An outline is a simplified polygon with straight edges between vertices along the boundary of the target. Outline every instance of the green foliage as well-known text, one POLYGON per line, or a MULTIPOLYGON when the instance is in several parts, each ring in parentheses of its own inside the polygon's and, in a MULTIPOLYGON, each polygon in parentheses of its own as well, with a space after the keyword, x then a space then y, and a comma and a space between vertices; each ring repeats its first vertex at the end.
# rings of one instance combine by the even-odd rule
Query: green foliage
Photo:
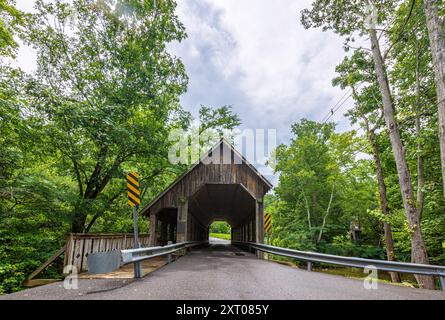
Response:
POLYGON ((210 237, 226 240, 231 240, 231 236, 232 235, 228 234, 222 233, 224 234, 218 233, 210 233, 210 237))
POLYGON ((25 275, 23 271, 23 265, 18 264, 14 264, 16 265, 0 263, 0 294, 8 293, 18 291, 21 287, 22 283, 25 279, 25 275))
MULTIPOLYGON (((174 165, 168 162, 168 151, 174 142, 167 140, 171 129, 182 129, 190 133, 212 130, 217 134, 240 125, 241 121, 229 106, 214 108, 202 106, 199 113, 200 128, 191 128, 194 118, 180 106, 180 97, 187 89, 188 78, 181 61, 166 50, 169 43, 184 40, 187 33, 175 13, 176 3, 172 0, 155 1, 111 0, 37 1, 34 15, 25 15, 15 9, 13 0, 0 0, 0 294, 20 290, 24 279, 63 245, 68 232, 133 232, 131 212, 126 204, 124 173, 136 169, 141 175, 143 203, 147 203, 187 169, 189 165, 174 165), (37 72, 29 75, 8 65, 18 48, 17 37, 37 51, 37 72)), ((291 143, 277 147, 275 169, 280 177, 275 192, 264 199, 265 211, 273 216, 271 243, 278 246, 350 256, 386 259, 383 223, 391 223, 396 260, 411 261, 411 234, 404 211, 398 174, 388 133, 382 120, 382 101, 372 57, 365 47, 354 48, 354 41, 368 32, 370 12, 362 1, 314 0, 311 8, 302 11, 302 23, 306 28, 319 27, 345 37, 345 49, 352 50, 337 67, 333 85, 350 91, 356 105, 346 113, 352 124, 359 126, 361 130, 338 133, 334 123, 320 123, 304 119, 293 124, 291 143), (376 154, 380 159, 388 206, 388 215, 383 213, 377 178, 376 154), (352 225, 359 225, 359 233, 352 237, 352 225)), ((398 2, 375 0, 380 37, 388 49, 384 55, 396 116, 416 196, 416 205, 421 211, 423 236, 431 263, 445 264, 445 207, 439 150, 437 105, 430 44, 421 0, 398 2)), ((215 222, 210 229, 212 236, 230 239, 230 226, 224 222, 215 222)), ((59 277, 61 265, 54 263, 42 276, 59 277)), ((140 232, 148 232, 148 222, 139 216, 140 232)))
MULTIPOLYGON (((393 231, 385 227, 385 239, 389 257, 394 256, 397 260, 444 263, 442 243, 445 230, 442 217, 444 203, 443 192, 445 182, 441 180, 441 166, 437 131, 443 124, 438 120, 435 92, 435 82, 440 76, 433 77, 433 68, 440 69, 440 62, 432 60, 430 43, 443 50, 439 36, 428 37, 432 27, 427 28, 424 1, 419 0, 405 1, 370 1, 365 4, 361 1, 314 0, 311 7, 302 11, 301 20, 305 28, 321 28, 324 32, 329 30, 344 37, 346 50, 353 50, 336 69, 338 76, 333 80, 333 84, 351 92, 355 105, 347 114, 353 124, 359 124, 365 133, 365 139, 368 143, 367 150, 357 150, 372 155, 378 186, 378 195, 375 199, 375 206, 366 206, 368 214, 379 223, 373 227, 378 230, 385 221, 393 231), (359 46, 352 44, 356 37, 362 38, 359 46)), ((431 278, 419 277, 419 285, 430 288, 434 286, 431 278)), ((431 7, 437 6, 440 17, 438 21, 443 18, 442 1, 429 1, 431 7)), ((439 21, 436 27, 441 28, 439 21)))
POLYGON ((21 26, 24 24, 25 20, 24 14, 15 8, 15 0, 0 0, 0 56, 13 56, 18 46, 14 38, 15 33, 19 31, 21 26))
POLYGON ((221 221, 217 221, 213 223, 212 224, 210 227, 210 233, 221 234, 226 234, 230 235, 231 233, 231 229, 230 225, 226 222, 221 221))
POLYGON ((301 11, 301 22, 305 28, 320 28, 324 31, 332 31, 340 35, 345 37, 345 50, 349 50, 352 44, 356 41, 356 37, 367 33, 369 26, 372 11, 370 7, 371 3, 376 8, 377 18, 377 25, 384 25, 390 21, 392 17, 391 14, 397 6, 397 2, 392 0, 382 0, 365 2, 362 0, 352 0, 348 1, 336 0, 314 0, 311 7, 301 11))
POLYGON ((319 249, 322 252, 337 255, 353 257, 358 257, 372 259, 378 259, 382 260, 385 259, 385 252, 384 248, 372 245, 368 245, 351 241, 349 234, 345 235, 340 235, 333 238, 332 243, 326 243, 320 246, 319 249))
MULTIPOLYGON (((155 7, 153 1, 107 0, 45 1, 37 0, 34 14, 26 17, 25 32, 17 34, 37 52, 37 72, 30 74, 9 67, 1 55, 10 54, 16 45, 10 41, 13 32, 18 31, 19 13, 11 5, 13 1, 0 1, 0 36, 0 136, 0 293, 10 292, 20 289, 22 280, 65 244, 66 235, 71 232, 87 232, 120 233, 133 231, 132 213, 126 201, 124 174, 137 169, 141 176, 143 204, 147 203, 186 170, 188 166, 174 165, 168 162, 168 152, 172 143, 167 139, 169 131, 176 128, 189 129, 193 118, 179 103, 179 96, 186 91, 188 79, 182 62, 167 51, 166 46, 173 41, 182 41, 186 36, 185 30, 175 13, 176 3, 170 0, 158 2, 155 7)), ((209 129, 220 131, 233 128, 241 122, 228 106, 218 108, 202 107, 200 115, 202 125, 209 129)), ((61 272, 58 260, 41 277, 58 278, 61 272)), ((144 217, 138 219, 140 232, 148 232, 148 223, 144 217)))
MULTIPOLYGON (((292 127, 294 136, 289 147, 283 145, 279 147, 276 153, 277 157, 276 171, 280 173, 279 185, 275 188, 276 196, 266 201, 266 211, 273 215, 273 244, 300 249, 314 250, 322 243, 331 242, 334 237, 344 233, 354 219, 364 222, 368 219, 365 208, 373 206, 373 183, 367 161, 355 161, 355 152, 361 144, 354 131, 341 134, 334 133, 334 124, 322 124, 307 120, 303 120, 292 127), (351 202, 352 197, 355 201, 351 202)), ((372 230, 367 231, 372 235, 372 230)))
POLYGON ((232 111, 230 106, 224 106, 217 109, 213 109, 202 105, 199 111, 199 116, 201 125, 200 128, 200 133, 208 129, 212 129, 217 130, 218 134, 222 134, 223 130, 231 130, 235 128, 241 124, 241 121, 238 115, 234 115, 232 111))
POLYGON ((26 92, 28 96, 27 112, 31 114, 32 128, 41 137, 39 148, 43 156, 57 156, 58 174, 70 176, 77 184, 78 197, 73 204, 72 232, 80 232, 90 229, 95 220, 105 212, 113 202, 123 194, 124 189, 121 181, 126 171, 137 169, 146 178, 161 174, 168 165, 165 160, 169 144, 168 133, 172 128, 187 125, 189 118, 188 114, 183 112, 179 104, 179 95, 186 91, 187 79, 182 62, 169 54, 166 49, 167 42, 182 40, 185 36, 184 28, 174 14, 175 2, 165 1, 155 7, 149 2, 118 1, 115 6, 109 1, 78 0, 71 4, 60 1, 51 3, 36 1, 36 13, 31 20, 25 40, 37 50, 38 72, 29 79, 26 92), (143 166, 138 159, 147 159, 143 166), (37 101, 31 97, 40 97, 37 101))

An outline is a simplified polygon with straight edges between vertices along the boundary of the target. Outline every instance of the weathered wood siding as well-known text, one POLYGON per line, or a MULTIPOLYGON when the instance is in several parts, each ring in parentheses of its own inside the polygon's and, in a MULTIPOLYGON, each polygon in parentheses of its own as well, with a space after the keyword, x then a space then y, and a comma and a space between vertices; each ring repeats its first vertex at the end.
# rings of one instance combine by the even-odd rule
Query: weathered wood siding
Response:
POLYGON ((160 211, 164 208, 175 208, 179 207, 179 201, 183 198, 188 198, 194 194, 197 190, 205 184, 242 184, 255 199, 261 199, 271 189, 253 168, 237 157, 232 150, 232 164, 223 161, 223 156, 220 157, 220 163, 214 163, 208 164, 201 162, 192 170, 188 174, 183 177, 169 190, 142 212, 146 215, 150 215, 150 213, 156 213, 160 211))

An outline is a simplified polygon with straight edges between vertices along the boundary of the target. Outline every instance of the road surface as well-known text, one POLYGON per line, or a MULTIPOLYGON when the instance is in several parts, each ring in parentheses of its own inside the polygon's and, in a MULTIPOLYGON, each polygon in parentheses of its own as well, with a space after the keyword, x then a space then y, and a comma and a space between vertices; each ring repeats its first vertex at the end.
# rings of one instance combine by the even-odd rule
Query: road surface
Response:
POLYGON ((396 300, 419 299, 436 299, 445 300, 445 292, 414 289, 378 283, 378 290, 366 290, 361 280, 349 279, 343 277, 302 270, 264 260, 258 260, 254 255, 243 252, 229 245, 228 241, 212 239, 211 246, 193 251, 171 264, 165 266, 140 280, 79 280, 79 290, 68 290, 64 289, 61 282, 27 290, 13 294, 0 296, 0 299, 106 299, 162 299, 179 300, 200 299, 231 300, 262 299, 279 300, 296 299, 300 300, 319 299, 362 300, 375 299, 391 299, 396 300))

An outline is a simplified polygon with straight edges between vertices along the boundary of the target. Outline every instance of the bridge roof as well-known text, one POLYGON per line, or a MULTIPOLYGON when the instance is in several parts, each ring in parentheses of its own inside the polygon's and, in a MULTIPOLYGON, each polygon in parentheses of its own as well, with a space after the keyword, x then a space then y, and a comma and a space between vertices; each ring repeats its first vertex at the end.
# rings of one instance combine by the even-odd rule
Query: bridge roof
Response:
MULTIPOLYGON (((188 177, 191 173, 197 169, 200 164, 207 158, 218 148, 224 147, 228 147, 233 153, 237 157, 241 159, 241 164, 245 164, 249 169, 258 179, 265 186, 266 192, 273 188, 273 185, 240 153, 236 149, 231 143, 224 138, 223 138, 218 142, 206 153, 193 165, 190 169, 180 176, 161 193, 147 205, 142 209, 142 214, 147 214, 152 207, 177 186, 180 182, 188 177)), ((230 163, 230 166, 237 165, 239 164, 230 163)))

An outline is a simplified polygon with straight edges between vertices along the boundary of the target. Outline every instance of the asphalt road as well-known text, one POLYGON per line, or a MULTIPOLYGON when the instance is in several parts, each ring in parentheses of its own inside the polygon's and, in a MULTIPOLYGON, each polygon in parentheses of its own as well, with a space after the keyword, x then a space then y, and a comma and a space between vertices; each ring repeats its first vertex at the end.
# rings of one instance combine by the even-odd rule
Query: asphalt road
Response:
POLYGON ((406 300, 415 299, 438 299, 445 300, 445 292, 414 289, 378 283, 378 290, 366 290, 361 280, 348 279, 343 277, 306 271, 264 260, 259 260, 253 255, 230 246, 225 240, 213 240, 210 246, 193 252, 137 281, 113 280, 79 280, 79 290, 67 290, 63 288, 62 283, 56 283, 8 295, 0 296, 0 299, 54 299, 58 300, 69 299, 124 299, 168 299, 172 300, 185 299, 212 299, 219 300, 228 299, 232 300, 267 299, 275 300, 296 299, 300 300, 319 299, 361 300, 378 299, 406 300))

